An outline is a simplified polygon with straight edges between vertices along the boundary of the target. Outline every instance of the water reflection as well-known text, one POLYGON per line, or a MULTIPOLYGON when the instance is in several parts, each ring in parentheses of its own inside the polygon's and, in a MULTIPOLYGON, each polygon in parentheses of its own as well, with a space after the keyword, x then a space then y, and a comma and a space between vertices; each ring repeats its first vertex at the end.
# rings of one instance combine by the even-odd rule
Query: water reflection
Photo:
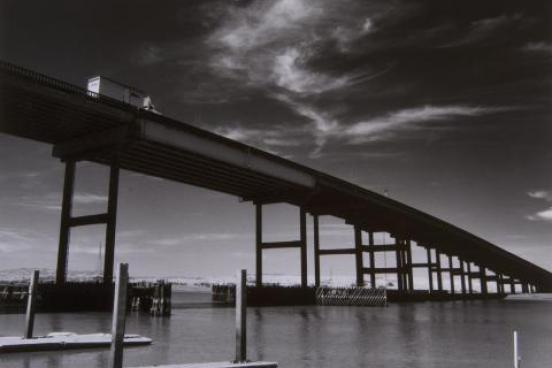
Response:
MULTIPOLYGON (((468 302, 431 303, 392 305, 386 308, 338 307, 304 307, 248 308, 248 349, 250 359, 278 360, 281 367, 318 367, 322 368, 349 367, 444 367, 457 368, 471 366, 495 368, 509 366, 511 354, 511 332, 513 328, 521 332, 524 366, 541 367, 548 366, 552 359, 549 342, 552 338, 552 316, 549 312, 552 304, 545 302, 472 301, 468 302)), ((176 309, 170 318, 153 318, 148 315, 135 313, 130 314, 127 321, 127 331, 152 337, 155 341, 151 347, 125 349, 125 366, 136 366, 232 359, 234 355, 234 308, 195 308, 176 309)), ((103 368, 107 365, 108 351, 104 350, 48 352, 28 354, 7 354, 0 356, 0 367, 5 368, 53 368, 78 367, 103 368)), ((37 321, 41 332, 60 330, 79 332, 109 331, 110 325, 110 314, 85 313, 81 314, 39 314, 37 321)), ((20 335, 23 321, 20 315, 0 315, 0 332, 4 335, 20 335)))

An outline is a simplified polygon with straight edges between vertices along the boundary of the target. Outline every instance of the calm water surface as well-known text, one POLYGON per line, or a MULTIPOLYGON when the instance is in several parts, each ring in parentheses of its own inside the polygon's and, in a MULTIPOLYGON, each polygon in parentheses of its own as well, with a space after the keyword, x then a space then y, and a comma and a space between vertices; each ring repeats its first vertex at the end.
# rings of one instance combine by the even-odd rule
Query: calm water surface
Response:
MULTIPOLYGON (((543 301, 470 301, 392 305, 386 308, 340 307, 298 307, 248 308, 248 358, 278 361, 283 368, 304 367, 336 368, 341 367, 383 367, 387 368, 470 367, 503 368, 512 366, 512 330, 519 330, 524 368, 552 368, 552 303, 543 301)), ((147 315, 134 313, 128 317, 127 332, 141 334, 153 338, 154 344, 148 347, 125 349, 125 366, 129 367, 146 365, 224 360, 232 360, 234 345, 234 310, 230 308, 210 308, 204 303, 210 297, 206 294, 180 294, 171 318, 153 318, 147 315)), ((98 368, 107 366, 108 350, 96 350, 5 354, 0 356, 0 368, 46 367, 98 368)), ((41 314, 37 316, 35 331, 40 334, 56 331, 69 331, 83 333, 110 331, 111 315, 102 313, 82 313, 78 314, 41 314)), ((0 336, 21 335, 25 316, 17 314, 0 315, 0 336)))

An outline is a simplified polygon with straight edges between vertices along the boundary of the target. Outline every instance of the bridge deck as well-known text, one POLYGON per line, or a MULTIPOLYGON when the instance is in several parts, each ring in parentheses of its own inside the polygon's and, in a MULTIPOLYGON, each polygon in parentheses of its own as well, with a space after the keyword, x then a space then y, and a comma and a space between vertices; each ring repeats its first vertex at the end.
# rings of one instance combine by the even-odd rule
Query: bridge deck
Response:
POLYGON ((552 274, 545 270, 474 235, 437 218, 391 199, 332 176, 184 123, 102 96, 93 94, 83 89, 7 63, 0 62, 0 132, 55 145, 52 154, 64 160, 87 160, 104 164, 112 164, 115 153, 118 166, 124 169, 223 192, 259 203, 285 202, 301 206, 312 214, 336 216, 367 231, 386 231, 398 236, 406 235, 420 245, 479 264, 484 264, 495 272, 503 273, 539 285, 541 289, 552 290, 552 274))

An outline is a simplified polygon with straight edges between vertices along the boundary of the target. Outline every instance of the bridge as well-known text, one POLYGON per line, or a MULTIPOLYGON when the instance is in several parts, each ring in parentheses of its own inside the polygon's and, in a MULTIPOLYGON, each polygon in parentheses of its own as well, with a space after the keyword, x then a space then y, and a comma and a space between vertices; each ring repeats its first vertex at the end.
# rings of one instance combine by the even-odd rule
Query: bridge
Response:
POLYGON ((65 283, 71 229, 79 226, 106 224, 106 249, 104 257, 104 282, 111 282, 113 275, 119 170, 123 169, 230 194, 252 203, 255 209, 256 235, 256 286, 262 286, 262 254, 265 249, 296 248, 300 259, 301 285, 307 287, 307 216, 312 217, 313 227, 315 285, 320 286, 320 257, 348 254, 355 259, 356 284, 375 286, 377 274, 396 274, 398 292, 407 294, 415 291, 413 269, 427 270, 429 293, 445 293, 443 278, 449 277, 449 293, 462 296, 486 295, 490 293, 489 283, 496 283, 497 294, 524 292, 552 292, 552 273, 456 226, 394 200, 334 177, 252 147, 163 116, 5 62, 0 62, 0 132, 53 145, 52 155, 65 163, 65 170, 56 274, 56 283, 65 283), (106 213, 83 216, 72 216, 72 204, 76 163, 83 160, 110 166, 108 204, 106 213), (296 241, 264 242, 262 225, 263 207, 275 203, 286 203, 299 207, 299 237, 296 241), (354 233, 354 248, 320 248, 319 221, 320 216, 333 216, 344 220, 354 233), (377 265, 375 254, 388 251, 395 259, 395 267, 377 265), (412 259, 412 246, 424 247, 427 258, 425 262, 415 263, 412 259), (386 233, 394 239, 392 244, 375 244, 378 233, 386 233))

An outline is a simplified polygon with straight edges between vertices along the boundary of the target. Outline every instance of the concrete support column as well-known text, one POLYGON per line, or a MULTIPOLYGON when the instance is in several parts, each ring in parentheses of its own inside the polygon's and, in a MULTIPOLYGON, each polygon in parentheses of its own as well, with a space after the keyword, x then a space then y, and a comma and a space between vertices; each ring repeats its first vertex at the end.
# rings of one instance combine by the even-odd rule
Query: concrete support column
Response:
POLYGON ((103 277, 104 283, 111 283, 113 278, 114 259, 117 211, 118 198, 119 176, 119 171, 118 162, 116 160, 110 167, 109 191, 108 198, 108 209, 107 213, 108 217, 106 227, 106 240, 103 277))
POLYGON ((488 293, 487 284, 486 274, 486 270, 484 266, 480 265, 479 267, 481 288, 481 294, 486 294, 488 293))
MULTIPOLYGON (((370 267, 370 279, 371 287, 374 288, 376 287, 375 270, 376 265, 375 264, 375 255, 374 251, 369 253, 370 267)), ((372 247, 374 244, 374 236, 372 231, 368 232, 369 238, 369 247, 372 247)))
POLYGON ((306 224, 306 211, 302 206, 300 209, 300 239, 301 245, 300 252, 301 274, 301 286, 306 288, 308 284, 307 275, 307 247, 306 224))
POLYGON ((400 291, 404 290, 403 280, 402 269, 402 259, 401 242, 397 239, 395 237, 396 249, 396 259, 397 281, 397 289, 400 291))
POLYGON ((59 239, 56 275, 56 284, 63 284, 66 280, 68 257, 70 234, 70 223, 72 208, 72 202, 74 189, 75 171, 76 165, 74 161, 67 161, 65 165, 65 171, 63 193, 61 215, 61 219, 59 239))
POLYGON ((258 203, 255 203, 255 209, 256 217, 255 215, 256 239, 256 274, 255 283, 256 287, 262 286, 262 241, 263 243, 262 236, 262 204, 258 203))
POLYGON ((427 257, 428 271, 429 291, 430 293, 433 292, 433 270, 431 252, 431 250, 428 246, 426 249, 427 257))
POLYGON ((463 259, 459 257, 460 268, 461 282, 461 291, 464 296, 466 293, 465 273, 464 270, 464 263, 465 263, 463 259))
POLYGON ((451 255, 449 255, 448 258, 449 269, 450 287, 450 291, 453 296, 455 293, 454 277, 453 266, 453 259, 451 255))
POLYGON ((471 263, 469 260, 467 263, 468 282, 468 286, 469 294, 473 294, 473 286, 471 268, 471 263))
POLYGON ((406 266, 408 274, 407 273, 408 279, 408 290, 411 292, 415 291, 414 290, 414 283, 412 261, 412 256, 411 241, 407 239, 406 244, 406 258, 407 264, 406 266))
POLYGON ((437 275, 437 279, 438 291, 443 291, 442 275, 441 268, 441 255, 440 251, 436 249, 435 251, 436 253, 436 261, 437 275))
POLYGON ((364 285, 363 264, 362 236, 362 231, 358 225, 355 225, 354 228, 355 253, 356 275, 356 284, 358 288, 364 285))
POLYGON ((315 282, 315 286, 318 287, 320 286, 320 256, 319 249, 320 251, 319 228, 319 220, 318 215, 313 215, 313 229, 314 251, 314 262, 315 282))

